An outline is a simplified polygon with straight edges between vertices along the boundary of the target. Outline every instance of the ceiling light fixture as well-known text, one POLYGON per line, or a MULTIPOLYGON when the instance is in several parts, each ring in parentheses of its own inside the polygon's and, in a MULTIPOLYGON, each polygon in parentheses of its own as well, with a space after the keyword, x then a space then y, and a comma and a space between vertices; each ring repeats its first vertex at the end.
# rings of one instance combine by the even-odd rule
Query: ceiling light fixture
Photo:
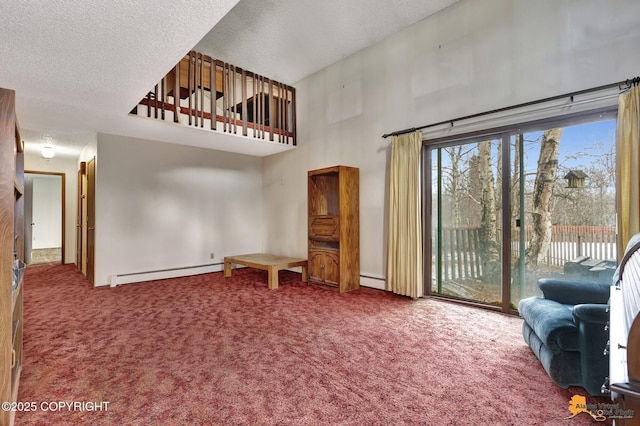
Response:
POLYGON ((54 158, 55 152, 52 146, 48 145, 47 145, 45 146, 44 146, 41 153, 43 158, 48 159, 54 158))

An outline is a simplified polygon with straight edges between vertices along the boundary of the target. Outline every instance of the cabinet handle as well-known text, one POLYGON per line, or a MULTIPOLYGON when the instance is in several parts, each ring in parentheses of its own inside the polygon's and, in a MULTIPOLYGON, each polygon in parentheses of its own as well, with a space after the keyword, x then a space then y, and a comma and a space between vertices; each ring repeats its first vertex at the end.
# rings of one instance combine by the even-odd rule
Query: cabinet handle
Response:
POLYGON ((16 353, 15 349, 12 349, 11 366, 12 370, 15 367, 16 363, 16 353))

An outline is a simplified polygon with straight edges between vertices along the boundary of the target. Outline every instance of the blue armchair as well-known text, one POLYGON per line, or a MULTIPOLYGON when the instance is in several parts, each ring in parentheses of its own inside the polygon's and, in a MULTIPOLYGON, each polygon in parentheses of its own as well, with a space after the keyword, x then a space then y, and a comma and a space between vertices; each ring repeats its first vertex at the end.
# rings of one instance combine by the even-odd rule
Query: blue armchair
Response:
POLYGON ((609 358, 604 351, 610 334, 604 329, 609 320, 608 305, 610 284, 556 279, 539 279, 538 284, 544 297, 532 297, 521 300, 518 307, 519 313, 523 320, 523 337, 539 360, 547 373, 559 387, 580 386, 592 395, 601 395, 601 388, 609 371, 609 358))

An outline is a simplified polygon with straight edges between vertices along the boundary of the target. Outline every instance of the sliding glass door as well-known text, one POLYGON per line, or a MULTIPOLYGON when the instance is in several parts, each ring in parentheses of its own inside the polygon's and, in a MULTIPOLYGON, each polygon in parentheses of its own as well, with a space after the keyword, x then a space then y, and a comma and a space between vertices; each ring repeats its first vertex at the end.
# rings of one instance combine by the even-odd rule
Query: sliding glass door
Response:
POLYGON ((521 298, 539 294, 537 279, 544 277, 562 277, 575 279, 609 281, 616 264, 615 239, 615 121, 610 113, 518 127, 489 136, 442 141, 426 144, 427 162, 426 172, 428 208, 425 214, 431 239, 428 251, 427 285, 431 294, 499 307, 503 312, 514 312, 521 298))
POLYGON ((489 138, 480 141, 470 140, 432 150, 431 181, 432 258, 433 262, 431 286, 432 293, 484 303, 501 305, 501 254, 502 250, 500 192, 502 140, 489 138))

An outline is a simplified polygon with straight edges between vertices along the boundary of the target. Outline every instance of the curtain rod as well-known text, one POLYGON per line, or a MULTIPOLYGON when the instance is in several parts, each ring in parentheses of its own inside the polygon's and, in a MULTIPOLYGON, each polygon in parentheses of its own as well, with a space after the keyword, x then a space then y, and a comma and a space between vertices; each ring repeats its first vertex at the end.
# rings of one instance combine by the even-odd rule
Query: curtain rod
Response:
POLYGON ((572 92, 566 94, 554 96, 542 99, 500 108, 492 110, 451 119, 416 127, 405 129, 382 135, 383 138, 409 133, 420 130, 445 124, 449 124, 453 127, 454 122, 470 119, 492 114, 525 107, 553 101, 569 97, 573 103, 573 97, 593 92, 609 89, 617 86, 621 90, 627 90, 634 86, 640 85, 640 77, 634 77, 634 78, 593 88, 572 92))

